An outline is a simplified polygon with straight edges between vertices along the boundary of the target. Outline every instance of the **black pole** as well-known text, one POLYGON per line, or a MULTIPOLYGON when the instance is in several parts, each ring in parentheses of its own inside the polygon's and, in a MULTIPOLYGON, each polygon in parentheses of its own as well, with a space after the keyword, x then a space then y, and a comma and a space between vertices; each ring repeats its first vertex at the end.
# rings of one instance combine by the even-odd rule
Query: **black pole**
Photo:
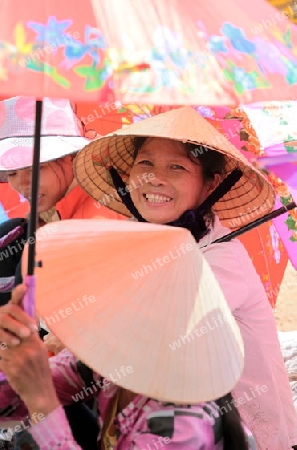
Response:
POLYGON ((27 275, 34 275, 35 263, 35 250, 36 246, 35 237, 37 225, 38 213, 38 194, 39 182, 40 160, 40 143, 41 131, 42 109, 43 100, 37 100, 35 110, 35 128, 34 145, 33 162, 32 169, 31 192, 31 207, 29 219, 28 230, 28 266, 27 275))
POLYGON ((212 244, 214 243, 229 242, 230 240, 235 238, 245 233, 262 224, 279 216, 280 215, 285 213, 297 207, 296 203, 295 202, 291 202, 286 206, 284 206, 252 222, 241 228, 222 237, 212 242, 212 244))

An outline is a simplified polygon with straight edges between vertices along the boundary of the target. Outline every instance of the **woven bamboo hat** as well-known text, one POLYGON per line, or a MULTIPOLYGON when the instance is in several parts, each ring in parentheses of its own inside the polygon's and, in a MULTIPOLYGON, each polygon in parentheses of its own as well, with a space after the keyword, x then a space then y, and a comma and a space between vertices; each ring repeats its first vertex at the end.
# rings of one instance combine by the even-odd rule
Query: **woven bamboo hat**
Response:
MULTIPOLYGON (((183 228, 127 221, 87 219, 81 220, 72 219, 46 225, 37 231, 37 258, 42 261, 42 268, 36 268, 37 280, 36 296, 37 312, 54 335, 81 360, 96 372, 118 385, 134 392, 163 401, 185 404, 193 404, 216 399, 231 391, 241 376, 244 362, 243 343, 239 329, 215 277, 210 267, 190 232, 183 228)), ((27 261, 23 258, 24 267, 27 261)))
POLYGON ((96 200, 116 211, 129 217, 131 215, 119 198, 115 190, 107 168, 113 166, 127 183, 133 162, 133 138, 137 136, 159 137, 207 146, 210 150, 215 150, 225 155, 226 159, 226 175, 236 168, 243 170, 243 175, 230 191, 215 204, 213 209, 218 215, 221 221, 230 228, 236 228, 236 219, 240 219, 247 225, 253 218, 252 212, 256 212, 258 219, 271 211, 275 202, 275 194, 272 186, 258 170, 254 168, 240 152, 231 143, 225 136, 220 133, 205 119, 191 107, 182 107, 148 118, 93 141, 82 150, 76 158, 74 171, 78 182, 85 191, 96 200))

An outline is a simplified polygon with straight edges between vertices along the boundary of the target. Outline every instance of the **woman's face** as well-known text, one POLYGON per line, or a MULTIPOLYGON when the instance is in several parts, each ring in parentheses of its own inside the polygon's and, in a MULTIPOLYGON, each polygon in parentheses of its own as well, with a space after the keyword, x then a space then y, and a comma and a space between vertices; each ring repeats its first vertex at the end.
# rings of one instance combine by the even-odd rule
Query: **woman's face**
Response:
MULTIPOLYGON (((55 206, 64 196, 73 180, 73 155, 66 155, 68 156, 55 161, 41 164, 40 168, 39 183, 38 213, 40 213, 48 210, 55 206)), ((8 181, 12 188, 18 192, 30 201, 31 189, 31 177, 32 171, 31 167, 26 169, 18 170, 7 172, 8 181)))
POLYGON ((129 180, 131 191, 131 197, 140 214, 149 222, 163 224, 171 222, 179 218, 185 211, 197 208, 208 196, 213 191, 220 181, 220 176, 216 175, 214 180, 204 182, 202 167, 198 160, 192 161, 187 154, 185 146, 180 142, 168 139, 160 138, 148 138, 140 149, 132 167, 129 180))

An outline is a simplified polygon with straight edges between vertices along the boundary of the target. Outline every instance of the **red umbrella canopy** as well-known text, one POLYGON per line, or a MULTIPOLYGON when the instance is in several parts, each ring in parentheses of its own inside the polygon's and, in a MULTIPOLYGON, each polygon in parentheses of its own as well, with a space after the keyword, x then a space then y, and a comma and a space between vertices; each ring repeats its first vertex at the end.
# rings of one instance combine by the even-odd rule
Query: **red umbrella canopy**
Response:
POLYGON ((223 2, 198 0, 194 2, 190 0, 132 0, 72 0, 70 9, 67 2, 52 0, 46 2, 27 0, 0 0, 1 16, 0 25, 0 95, 6 96, 21 95, 64 97, 85 101, 111 102, 119 100, 125 103, 231 105, 262 100, 288 100, 297 95, 297 57, 296 53, 297 31, 284 15, 272 7, 264 0, 227 0, 223 2))

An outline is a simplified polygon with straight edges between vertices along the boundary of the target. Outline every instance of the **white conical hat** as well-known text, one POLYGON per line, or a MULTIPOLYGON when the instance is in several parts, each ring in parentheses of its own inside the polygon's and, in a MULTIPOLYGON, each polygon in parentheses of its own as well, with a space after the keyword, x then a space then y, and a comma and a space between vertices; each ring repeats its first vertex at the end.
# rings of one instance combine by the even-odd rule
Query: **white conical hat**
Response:
POLYGON ((186 229, 127 221, 102 221, 93 219, 63 221, 45 226, 37 231, 37 258, 42 261, 42 267, 37 269, 37 311, 51 331, 80 359, 94 370, 124 388, 159 400, 185 404, 193 404, 218 398, 230 391, 239 379, 243 368, 243 344, 239 329, 228 306, 217 281, 190 232, 186 229))

